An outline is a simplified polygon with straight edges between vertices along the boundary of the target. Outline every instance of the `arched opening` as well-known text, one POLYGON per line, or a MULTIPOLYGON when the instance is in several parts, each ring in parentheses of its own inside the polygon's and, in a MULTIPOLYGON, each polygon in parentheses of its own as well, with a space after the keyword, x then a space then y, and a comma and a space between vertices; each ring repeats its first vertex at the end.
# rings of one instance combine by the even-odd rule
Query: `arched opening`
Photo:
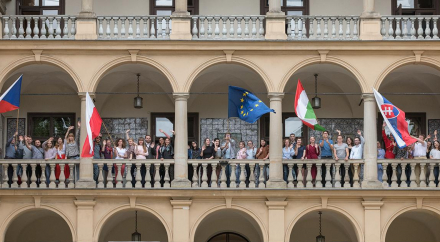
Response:
MULTIPOLYGON (((356 228, 350 220, 346 216, 341 213, 332 210, 324 209, 322 212, 322 226, 321 230, 326 242, 333 242, 346 241, 355 242, 359 241, 356 228)), ((290 242, 312 242, 316 241, 316 236, 318 236, 320 231, 319 224, 319 216, 318 211, 313 211, 304 215, 295 223, 290 235, 290 242)))
POLYGON ((208 242, 250 242, 245 237, 239 234, 231 232, 225 232, 218 234, 209 239, 208 242))
POLYGON ((52 211, 44 209, 31 209, 33 210, 26 211, 20 214, 15 218, 12 221, 7 228, 4 241, 27 242, 37 242, 41 241, 54 242, 69 242, 73 241, 71 229, 65 220, 58 214, 52 211))
POLYGON ((310 100, 315 96, 315 74, 318 74, 317 79, 317 87, 318 95, 321 99, 321 108, 314 110, 320 124, 330 132, 330 136, 335 142, 337 134, 336 130, 340 130, 345 135, 353 137, 358 129, 363 129, 363 107, 359 106, 362 90, 360 85, 354 74, 345 68, 335 64, 311 64, 300 69, 291 76, 284 89, 285 95, 283 99, 283 110, 284 136, 289 137, 290 133, 294 133, 298 137, 304 137, 306 142, 311 135, 319 140, 321 137, 321 132, 316 132, 308 128, 298 121, 294 112, 294 103, 298 80, 300 80, 310 100))
POLYGON ((440 233, 439 229, 440 223, 440 217, 437 213, 427 210, 413 210, 405 212, 396 217, 391 223, 386 232, 386 237, 385 242, 399 242, 403 241, 408 242, 436 241, 440 241, 440 233))
MULTIPOLYGON (((135 213, 136 209, 127 209, 116 213, 109 217, 104 223, 99 234, 98 242, 119 241, 131 241, 132 235, 135 231, 136 220, 135 213)), ((162 221, 153 214, 149 212, 141 210, 137 210, 137 230, 141 235, 142 241, 154 241, 167 242, 169 237, 166 229, 162 221)))
POLYGON ((255 219, 248 214, 242 211, 234 209, 222 209, 211 213, 204 218, 198 225, 195 231, 193 241, 204 242, 210 241, 211 242, 228 242, 227 238, 231 239, 231 236, 226 236, 226 234, 237 234, 236 238, 232 235, 236 240, 228 240, 231 241, 265 241, 260 225, 255 219), (217 240, 211 240, 215 238, 217 240), (219 235, 224 233, 224 235, 219 235))

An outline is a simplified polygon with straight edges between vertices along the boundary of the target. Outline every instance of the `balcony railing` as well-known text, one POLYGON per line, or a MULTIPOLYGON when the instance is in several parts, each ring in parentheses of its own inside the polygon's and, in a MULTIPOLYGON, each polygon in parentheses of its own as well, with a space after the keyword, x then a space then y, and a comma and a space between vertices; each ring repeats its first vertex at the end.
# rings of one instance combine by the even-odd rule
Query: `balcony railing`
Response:
POLYGON ((192 16, 192 35, 194 40, 198 39, 203 40, 255 40, 264 39, 265 30, 264 25, 265 16, 260 15, 258 16, 192 16))
POLYGON ((398 16, 381 16, 381 34, 384 40, 439 40, 439 33, 437 25, 440 16, 407 16, 409 15, 402 16, 396 15, 398 16))
POLYGON ((103 39, 169 39, 171 30, 171 20, 170 16, 129 16, 131 17, 123 16, 98 16, 98 39, 103 39))
POLYGON ((287 16, 287 35, 289 40, 359 40, 359 17, 355 16, 287 16))
POLYGON ((76 28, 75 24, 76 18, 75 16, 44 16, 38 15, 34 16, 30 15, 16 15, 12 16, 2 16, 3 28, 3 39, 74 39, 76 32, 76 28))
MULTIPOLYGON (((265 189, 269 176, 269 160, 225 160, 187 160, 193 174, 190 178, 192 185, 192 189, 265 189)), ((336 161, 332 160, 283 160, 283 171, 287 189, 340 189, 361 188, 364 160, 336 161), (325 166, 325 175, 321 173, 321 166, 325 166)), ((1 160, 0 164, 2 169, 0 175, 0 189, 26 189, 30 188, 39 189, 56 188, 60 189, 73 188, 78 177, 79 160, 1 160), (59 173, 59 178, 55 174, 57 169, 59 173)), ((105 189, 115 189, 122 188, 126 189, 141 188, 149 189, 170 188, 173 177, 174 160, 94 160, 93 164, 99 168, 93 171, 98 173, 96 184, 96 188, 105 189)), ((378 164, 382 165, 383 169, 382 182, 385 189, 416 189, 437 188, 438 177, 437 173, 440 160, 422 160, 411 159, 407 160, 378 160, 378 164), (388 177, 387 166, 391 167, 391 176, 388 177)))

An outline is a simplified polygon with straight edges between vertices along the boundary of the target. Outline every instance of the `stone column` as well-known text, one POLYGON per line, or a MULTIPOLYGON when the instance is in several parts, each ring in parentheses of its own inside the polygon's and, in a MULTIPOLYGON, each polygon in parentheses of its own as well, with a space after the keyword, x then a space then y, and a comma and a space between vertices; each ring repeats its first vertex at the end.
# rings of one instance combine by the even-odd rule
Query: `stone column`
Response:
MULTIPOLYGON (((79 175, 80 175, 79 179, 76 183, 75 187, 78 188, 96 188, 96 183, 93 179, 93 169, 92 158, 85 158, 81 157, 80 160, 79 175)), ((81 154, 85 140, 87 136, 86 121, 85 119, 86 115, 86 98, 85 93, 81 93, 80 95, 81 101, 81 119, 80 142, 80 154, 81 154)))
POLYGON ((97 22, 96 15, 93 11, 93 4, 94 0, 82 0, 81 3, 81 11, 76 22, 77 27, 76 30, 75 39, 84 40, 94 40, 98 38, 97 31, 97 22))
POLYGON ((175 0, 175 10, 173 14, 173 15, 177 14, 184 15, 189 15, 189 12, 187 10, 187 0, 175 0))
POLYGON ((172 227, 173 235, 173 242, 185 242, 190 241, 190 237, 189 239, 190 233, 190 221, 189 217, 190 207, 192 203, 192 200, 186 199, 177 200, 172 200, 170 201, 172 206, 173 206, 173 220, 172 218, 173 223, 172 227))
POLYGON ((279 15, 284 14, 281 10, 281 1, 279 0, 269 0, 268 5, 269 3, 269 13, 274 14, 275 14, 279 15))
POLYGON ((87 242, 94 241, 93 235, 94 231, 93 232, 94 224, 94 207, 96 203, 93 198, 78 198, 73 202, 77 207, 77 230, 76 241, 74 237, 72 241, 83 242, 87 242))
POLYGON ((381 207, 383 203, 381 198, 364 198, 364 200, 362 204, 364 208, 364 212, 365 236, 365 240, 363 241, 381 241, 381 207))
POLYGON ((376 121, 377 123, 376 114, 377 116, 376 105, 377 105, 373 94, 363 94, 364 106, 364 127, 363 134, 365 141, 363 149, 364 149, 363 157, 365 162, 364 165, 364 179, 362 182, 362 188, 368 188, 366 189, 374 188, 381 189, 383 188, 382 183, 378 181, 377 176, 377 142, 376 121))
POLYGON ((174 179, 172 182, 172 187, 191 187, 191 183, 188 179, 187 148, 188 138, 187 131, 188 133, 187 114, 187 101, 189 97, 189 93, 175 93, 173 94, 175 101, 175 127, 174 150, 174 179))
POLYGON ((171 18, 173 26, 173 30, 170 35, 170 39, 173 40, 190 40, 192 39, 191 28, 192 30, 191 23, 191 16, 190 16, 188 11, 187 10, 187 1, 185 0, 175 0, 175 10, 171 16, 171 18))
POLYGON ((269 198, 268 197, 269 201, 266 201, 266 206, 268 207, 269 213, 268 211, 269 217, 269 241, 272 242, 284 242, 284 238, 285 232, 284 230, 285 226, 285 207, 286 207, 288 203, 285 199, 286 198, 269 198))
POLYGON ((363 13, 361 14, 360 27, 360 39, 363 40, 382 40, 382 37, 380 31, 381 26, 380 19, 380 14, 376 12, 375 11, 375 0, 363 0, 363 13))
POLYGON ((275 110, 276 113, 270 113, 270 134, 269 141, 270 149, 269 153, 270 165, 270 169, 269 180, 267 184, 267 188, 285 188, 287 187, 286 183, 283 179, 282 153, 282 141, 283 137, 282 130, 282 101, 284 94, 282 93, 269 93, 270 103, 270 108, 275 110))

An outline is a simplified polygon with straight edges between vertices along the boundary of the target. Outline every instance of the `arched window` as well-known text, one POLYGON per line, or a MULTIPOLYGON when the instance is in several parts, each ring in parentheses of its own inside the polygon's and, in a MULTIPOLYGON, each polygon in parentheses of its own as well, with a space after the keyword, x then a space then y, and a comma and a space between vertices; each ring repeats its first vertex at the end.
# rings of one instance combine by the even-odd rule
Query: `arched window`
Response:
POLYGON ((210 238, 207 242, 249 242, 246 238, 241 235, 238 234, 233 232, 225 232, 216 235, 210 238))

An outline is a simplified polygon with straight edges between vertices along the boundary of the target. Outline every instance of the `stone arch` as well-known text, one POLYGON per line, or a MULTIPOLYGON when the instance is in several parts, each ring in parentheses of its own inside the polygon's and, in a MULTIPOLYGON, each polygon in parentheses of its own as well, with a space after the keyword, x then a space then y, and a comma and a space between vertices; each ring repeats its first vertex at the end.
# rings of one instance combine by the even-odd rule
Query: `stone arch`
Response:
POLYGON ((192 73, 185 84, 183 92, 185 93, 189 93, 192 85, 199 75, 201 73, 208 68, 217 64, 239 64, 249 68, 254 71, 262 78, 268 92, 274 92, 274 88, 272 83, 266 73, 257 65, 253 62, 242 57, 236 56, 232 56, 231 61, 227 61, 224 56, 220 56, 209 60, 198 66, 192 73))
POLYGON ((20 68, 28 65, 37 64, 47 64, 55 66, 60 68, 69 74, 74 81, 76 85, 78 92, 83 92, 85 91, 82 83, 79 77, 76 73, 68 64, 63 61, 51 56, 41 55, 40 57, 40 61, 36 61, 34 56, 28 56, 15 61, 2 70, 0 76, 0 91, 8 76, 15 71, 20 68))
POLYGON ((349 220, 355 229, 355 232, 357 236, 358 242, 364 242, 364 234, 362 229, 358 222, 354 217, 352 217, 350 213, 339 207, 331 205, 329 205, 325 208, 324 208, 320 205, 316 205, 308 208, 304 210, 296 216, 295 217, 289 224, 285 233, 285 242, 289 242, 290 240, 291 234, 295 225, 303 216, 310 213, 311 212, 322 210, 329 210, 334 211, 339 213, 349 220))
POLYGON ((169 242, 173 241, 172 240, 172 232, 169 226, 165 220, 160 214, 160 213, 153 209, 147 206, 140 204, 135 205, 137 206, 132 207, 129 205, 122 205, 117 207, 113 209, 100 219, 95 227, 93 236, 94 240, 92 241, 98 241, 103 228, 105 224, 111 217, 119 212, 126 210, 134 209, 138 209, 144 211, 153 215, 154 216, 161 222, 165 229, 167 233, 167 237, 169 242))
POLYGON ((429 66, 434 68, 438 70, 440 70, 440 61, 430 57, 426 57, 422 56, 421 57, 420 61, 417 61, 415 56, 409 56, 411 57, 406 57, 399 60, 386 67, 374 84, 374 89, 378 90, 385 79, 390 73, 399 68, 406 65, 411 64, 420 64, 429 66))
POLYGON ((42 209, 50 211, 55 213, 61 217, 67 224, 71 232, 72 240, 76 242, 76 231, 74 225, 63 211, 53 206, 47 205, 41 205, 40 207, 36 207, 33 205, 29 205, 17 209, 8 215, 2 224, 0 228, 0 241, 4 241, 8 229, 11 224, 16 218, 25 213, 32 210, 37 210, 42 209))
POLYGON ((248 209, 244 207, 237 205, 233 205, 229 208, 226 207, 226 205, 218 205, 207 210, 200 216, 199 217, 191 228, 190 231, 190 241, 194 241, 197 230, 204 219, 209 215, 215 212, 225 209, 232 209, 240 211, 251 217, 258 225, 263 237, 263 242, 268 242, 268 236, 267 229, 262 222, 261 218, 256 215, 255 213, 248 209))
POLYGON ((124 56, 115 59, 105 64, 96 72, 88 89, 91 92, 95 92, 100 82, 105 75, 112 69, 119 66, 126 64, 144 64, 149 65, 157 69, 166 76, 172 88, 173 92, 178 92, 179 86, 173 75, 171 73, 166 67, 157 61, 147 57, 143 56, 137 56, 135 61, 132 60, 131 56, 124 56))
POLYGON ((320 55, 315 57, 311 57, 302 61, 297 64, 287 72, 279 86, 278 92, 283 92, 290 78, 299 70, 304 67, 315 64, 334 64, 343 67, 355 76, 358 83, 362 92, 368 92, 368 86, 364 78, 360 72, 353 66, 347 62, 343 60, 336 57, 328 56, 326 57, 325 61, 322 61, 320 55))
POLYGON ((383 228, 381 232, 381 242, 385 242, 387 233, 391 225, 395 220, 397 218, 401 215, 407 212, 418 210, 427 210, 432 212, 440 216, 440 210, 437 209, 437 208, 429 206, 422 206, 424 207, 420 209, 415 205, 410 205, 412 206, 407 206, 400 209, 392 215, 383 228))

